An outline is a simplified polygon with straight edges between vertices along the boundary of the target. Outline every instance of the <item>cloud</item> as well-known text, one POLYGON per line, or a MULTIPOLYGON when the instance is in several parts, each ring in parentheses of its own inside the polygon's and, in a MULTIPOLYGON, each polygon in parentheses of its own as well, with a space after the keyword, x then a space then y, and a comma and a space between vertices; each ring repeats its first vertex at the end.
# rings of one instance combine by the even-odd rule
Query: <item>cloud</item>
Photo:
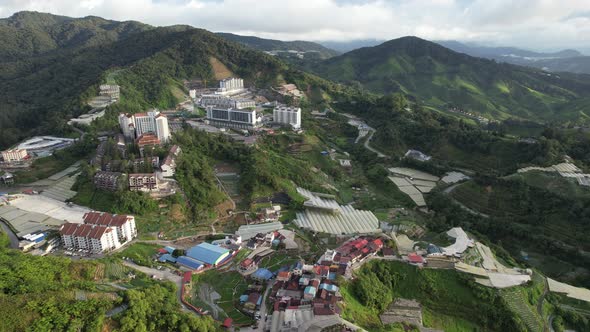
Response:
POLYGON ((559 1, 555 0, 479 0, 306 0, 288 1, 266 0, 0 0, 0 16, 5 17, 22 10, 32 10, 76 17, 94 15, 117 20, 136 20, 155 25, 186 24, 214 31, 221 31, 287 40, 316 40, 391 39, 407 35, 414 35, 431 40, 450 39, 491 43, 538 49, 550 49, 588 45, 590 41, 590 19, 586 0, 559 1))

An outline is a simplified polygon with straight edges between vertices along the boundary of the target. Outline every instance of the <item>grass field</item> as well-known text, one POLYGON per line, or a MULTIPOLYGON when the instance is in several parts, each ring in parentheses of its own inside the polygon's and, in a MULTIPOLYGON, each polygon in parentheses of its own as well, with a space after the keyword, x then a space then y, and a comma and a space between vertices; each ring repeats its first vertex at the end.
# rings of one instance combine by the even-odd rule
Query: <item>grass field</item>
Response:
POLYGON ((135 243, 124 249, 122 252, 116 254, 119 257, 126 257, 132 259, 136 264, 150 267, 155 265, 155 264, 152 258, 157 252, 157 249, 161 248, 161 246, 155 244, 141 243, 135 243))
POLYGON ((265 258, 259 263, 259 267, 266 268, 274 272, 283 266, 287 266, 291 265, 297 261, 297 259, 282 253, 273 253, 273 254, 265 258))
POLYGON ((239 297, 247 291, 248 284, 244 278, 238 272, 221 272, 216 270, 212 270, 204 273, 193 276, 193 288, 198 289, 200 283, 207 283, 219 293, 221 297, 217 304, 223 309, 227 316, 233 319, 235 324, 249 324, 255 322, 250 318, 243 314, 234 306, 239 303, 239 297))

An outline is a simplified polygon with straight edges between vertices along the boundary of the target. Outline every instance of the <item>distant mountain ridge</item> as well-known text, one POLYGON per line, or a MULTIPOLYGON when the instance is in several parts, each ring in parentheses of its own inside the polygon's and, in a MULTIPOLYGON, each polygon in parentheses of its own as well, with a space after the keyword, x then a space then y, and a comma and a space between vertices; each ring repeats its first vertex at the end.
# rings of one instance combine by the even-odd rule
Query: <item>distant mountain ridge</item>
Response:
POLYGON ((456 41, 434 41, 437 43, 454 51, 467 54, 473 56, 496 60, 496 61, 538 68, 549 71, 556 72, 566 72, 590 74, 590 56, 585 56, 580 52, 576 50, 568 49, 556 52, 547 53, 530 51, 512 47, 493 47, 479 46, 463 43, 456 41))
POLYGON ((386 41, 387 40, 369 39, 355 39, 357 40, 345 41, 323 41, 317 42, 324 46, 342 53, 348 52, 359 48, 366 47, 370 47, 378 45, 386 41))
POLYGON ((242 44, 249 47, 262 51, 277 51, 275 50, 285 51, 292 50, 304 52, 309 52, 311 51, 319 53, 321 58, 324 59, 339 55, 341 53, 317 43, 306 41, 285 41, 269 39, 265 39, 253 36, 245 36, 228 33, 220 33, 215 34, 225 39, 242 44))
POLYGON ((430 105, 443 109, 452 106, 471 111, 496 119, 518 118, 522 119, 549 120, 584 117, 589 115, 580 110, 589 104, 590 90, 590 76, 581 76, 561 74, 559 76, 548 74, 539 70, 507 64, 500 64, 493 61, 453 51, 438 44, 415 37, 403 37, 372 47, 361 48, 327 60, 314 65, 311 69, 320 76, 343 83, 358 84, 371 91, 382 93, 403 92, 411 95, 430 105))

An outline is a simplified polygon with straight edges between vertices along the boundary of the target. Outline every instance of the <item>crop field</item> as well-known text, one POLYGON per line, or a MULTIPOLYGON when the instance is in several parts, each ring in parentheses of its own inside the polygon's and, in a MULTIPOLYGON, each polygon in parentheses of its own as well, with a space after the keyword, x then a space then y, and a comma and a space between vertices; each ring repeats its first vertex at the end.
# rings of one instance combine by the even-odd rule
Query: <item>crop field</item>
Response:
POLYGON ((239 187, 239 175, 235 174, 226 174, 222 175, 217 175, 217 176, 230 197, 235 197, 239 195, 240 194, 239 187))
POLYGON ((119 263, 113 262, 109 262, 105 264, 105 277, 111 280, 116 280, 123 279, 127 277, 128 270, 126 267, 119 263))
POLYGON ((517 287, 506 289, 501 291, 501 296, 511 311, 515 312, 522 320, 526 325, 530 331, 543 331, 543 319, 537 313, 535 308, 530 305, 527 300, 527 295, 523 288, 517 287))

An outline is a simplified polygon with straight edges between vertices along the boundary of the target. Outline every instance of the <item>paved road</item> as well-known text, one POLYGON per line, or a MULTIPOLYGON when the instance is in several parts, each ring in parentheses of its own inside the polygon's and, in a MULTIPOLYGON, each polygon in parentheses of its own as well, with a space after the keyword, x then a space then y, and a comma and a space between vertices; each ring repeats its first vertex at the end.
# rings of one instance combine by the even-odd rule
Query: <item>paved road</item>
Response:
POLYGON ((379 158, 384 158, 388 157, 384 154, 371 147, 369 144, 376 130, 370 128, 370 132, 369 137, 365 140, 364 144, 365 148, 377 154, 379 158))
POLYGON ((8 235, 10 242, 10 247, 14 249, 18 249, 19 248, 18 243, 19 245, 19 241, 15 233, 2 221, 0 221, 0 225, 3 231, 8 235))

